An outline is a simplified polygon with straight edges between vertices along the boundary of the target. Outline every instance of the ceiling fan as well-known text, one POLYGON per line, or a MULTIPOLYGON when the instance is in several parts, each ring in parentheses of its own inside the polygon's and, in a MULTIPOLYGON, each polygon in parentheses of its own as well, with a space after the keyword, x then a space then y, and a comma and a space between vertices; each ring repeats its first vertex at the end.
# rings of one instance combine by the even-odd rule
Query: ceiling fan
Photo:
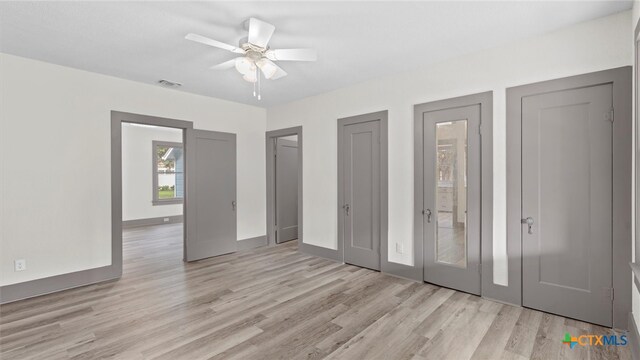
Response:
POLYGON ((316 51, 312 49, 270 49, 267 45, 275 30, 275 26, 255 18, 250 18, 245 22, 245 26, 248 30, 248 37, 241 39, 238 47, 221 42, 201 35, 190 33, 185 36, 186 39, 222 49, 241 55, 235 58, 211 67, 216 70, 225 70, 235 67, 238 72, 243 75, 243 79, 254 84, 254 94, 260 101, 260 72, 267 79, 274 80, 288 75, 285 71, 273 62, 278 61, 316 61, 317 57, 316 51))

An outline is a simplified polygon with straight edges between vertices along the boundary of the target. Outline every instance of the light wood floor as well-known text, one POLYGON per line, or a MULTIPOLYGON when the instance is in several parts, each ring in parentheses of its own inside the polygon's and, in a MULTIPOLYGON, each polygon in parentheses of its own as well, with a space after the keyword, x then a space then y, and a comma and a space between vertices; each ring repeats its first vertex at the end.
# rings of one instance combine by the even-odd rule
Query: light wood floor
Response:
POLYGON ((124 245, 124 276, 118 281, 89 286, 0 306, 0 359, 93 359, 104 358, 135 359, 321 359, 557 359, 630 359, 629 348, 577 347, 572 350, 560 342, 565 332, 575 335, 588 333, 609 334, 611 330, 527 309, 504 305, 452 290, 391 277, 384 274, 297 253, 295 241, 275 247, 255 249, 193 263, 182 264, 181 225, 165 225, 126 231, 124 245))

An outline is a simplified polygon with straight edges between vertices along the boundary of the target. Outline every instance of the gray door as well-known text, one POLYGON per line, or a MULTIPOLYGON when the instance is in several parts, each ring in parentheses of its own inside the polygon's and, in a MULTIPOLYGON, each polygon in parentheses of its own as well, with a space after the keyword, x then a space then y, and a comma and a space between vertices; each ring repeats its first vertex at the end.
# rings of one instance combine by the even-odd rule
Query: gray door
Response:
POLYGON ((480 105, 423 112, 423 190, 424 198, 416 201, 423 201, 424 280, 428 282, 475 294, 480 294, 480 177, 480 105))
POLYGON ((522 225, 523 277, 523 305, 549 312, 606 326, 612 326, 612 154, 612 125, 608 115, 612 106, 612 85, 601 85, 525 97, 522 101, 522 218, 530 220, 522 225))
POLYGON ((298 146, 296 141, 277 138, 276 143, 275 178, 276 190, 275 198, 276 216, 276 242, 280 243, 296 239, 298 238, 298 146))
POLYGON ((190 129, 187 133, 187 182, 186 231, 185 252, 187 262, 237 251, 236 208, 236 134, 190 129))
POLYGON ((343 167, 340 186, 343 188, 344 200, 342 211, 344 254, 344 262, 380 271, 380 158, 380 121, 369 121, 360 123, 345 125, 342 132, 342 153, 337 155, 342 158, 343 167))

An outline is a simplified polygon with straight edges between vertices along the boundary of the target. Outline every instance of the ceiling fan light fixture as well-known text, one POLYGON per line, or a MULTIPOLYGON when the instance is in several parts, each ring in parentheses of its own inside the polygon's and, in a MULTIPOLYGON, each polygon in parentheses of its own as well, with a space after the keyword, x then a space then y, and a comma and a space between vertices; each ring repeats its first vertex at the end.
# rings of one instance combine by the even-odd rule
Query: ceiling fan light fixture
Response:
POLYGON ((248 82, 252 83, 256 83, 257 81, 257 70, 256 72, 255 70, 244 74, 243 79, 248 82))
POLYGON ((254 62, 249 59, 245 57, 238 57, 235 62, 235 66, 238 72, 244 75, 246 75, 253 72, 255 73, 256 66, 254 62))
POLYGON ((264 75, 266 79, 271 79, 276 73, 278 69, 278 67, 272 62, 264 58, 257 61, 256 64, 260 69, 264 75))

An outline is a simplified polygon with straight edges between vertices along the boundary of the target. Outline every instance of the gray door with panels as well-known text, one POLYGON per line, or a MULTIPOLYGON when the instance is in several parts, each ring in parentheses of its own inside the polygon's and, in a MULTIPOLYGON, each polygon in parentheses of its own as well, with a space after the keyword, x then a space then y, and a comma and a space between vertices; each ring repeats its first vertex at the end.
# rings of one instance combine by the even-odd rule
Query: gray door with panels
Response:
POLYGON ((280 243, 296 239, 298 238, 298 146, 296 141, 278 138, 276 141, 275 180, 276 186, 275 203, 276 211, 276 242, 280 243))
POLYGON ((480 175, 480 105, 472 105, 423 113, 423 199, 415 199, 423 203, 424 281, 480 295, 480 194, 481 190, 480 175))
POLYGON ((606 326, 612 326, 612 159, 613 153, 611 111, 612 105, 612 85, 604 85, 565 90, 522 98, 522 229, 523 305, 529 307, 606 326))
POLYGON ((186 231, 185 252, 187 261, 192 261, 237 251, 236 206, 236 134, 190 129, 187 133, 187 184, 186 231))
POLYGON ((342 153, 338 154, 343 165, 341 183, 344 199, 342 206, 343 237, 344 251, 344 262, 380 271, 380 212, 380 202, 381 198, 380 189, 380 163, 381 159, 380 148, 380 121, 369 121, 359 123, 344 125, 342 132, 342 153))

